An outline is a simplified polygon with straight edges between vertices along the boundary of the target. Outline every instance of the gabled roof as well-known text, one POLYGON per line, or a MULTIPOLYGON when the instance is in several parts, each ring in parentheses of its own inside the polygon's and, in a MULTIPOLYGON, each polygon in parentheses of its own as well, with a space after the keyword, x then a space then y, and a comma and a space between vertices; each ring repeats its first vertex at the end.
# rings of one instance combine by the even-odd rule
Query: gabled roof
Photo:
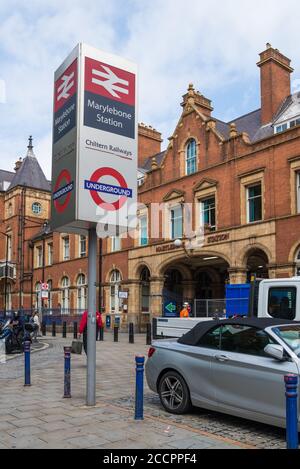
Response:
POLYGON ((40 166, 38 161, 35 156, 33 152, 32 139, 30 141, 27 154, 20 167, 15 174, 12 180, 8 190, 11 190, 17 186, 34 188, 34 189, 46 191, 48 192, 51 191, 51 185, 46 178, 44 173, 40 166))
POLYGON ((299 117, 300 113, 300 92, 297 92, 287 97, 285 101, 282 104, 273 121, 275 125, 276 125, 281 122, 288 121, 294 118, 295 117, 299 117))

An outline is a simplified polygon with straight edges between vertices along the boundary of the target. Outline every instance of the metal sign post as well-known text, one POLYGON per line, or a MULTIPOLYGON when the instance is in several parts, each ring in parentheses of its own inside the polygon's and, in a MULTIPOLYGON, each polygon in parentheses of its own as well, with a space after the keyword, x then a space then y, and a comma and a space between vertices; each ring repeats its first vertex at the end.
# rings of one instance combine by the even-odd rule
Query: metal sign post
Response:
POLYGON ((86 402, 87 406, 95 406, 96 402, 96 270, 97 248, 97 235, 95 229, 89 229, 88 246, 88 277, 89 281, 88 294, 88 313, 87 336, 87 389, 86 402))
POLYGON ((137 112, 137 95, 138 81, 136 64, 94 48, 85 44, 78 44, 55 72, 54 81, 52 173, 51 227, 53 231, 89 235, 88 302, 87 341, 87 406, 96 405, 96 293, 97 235, 102 238, 126 232, 129 228, 134 228, 137 198, 137 141, 138 135, 137 112))

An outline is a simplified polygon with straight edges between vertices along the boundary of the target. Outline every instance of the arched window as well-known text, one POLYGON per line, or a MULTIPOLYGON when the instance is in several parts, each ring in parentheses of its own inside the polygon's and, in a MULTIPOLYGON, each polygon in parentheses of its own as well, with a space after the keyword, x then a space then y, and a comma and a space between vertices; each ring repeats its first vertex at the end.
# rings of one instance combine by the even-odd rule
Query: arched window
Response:
POLYGON ((87 309, 87 295, 86 276, 83 274, 79 274, 77 280, 77 309, 81 312, 87 309))
POLYGON ((141 312, 144 314, 149 314, 150 310, 150 272, 149 270, 146 266, 141 272, 140 278, 141 282, 141 312))
POLYGON ((296 261, 296 276, 300 276, 300 248, 297 253, 295 263, 296 261))
POLYGON ((119 292, 120 288, 121 276, 120 272, 118 270, 114 270, 111 275, 110 280, 111 285, 110 288, 110 310, 112 314, 118 314, 120 311, 120 306, 121 306, 119 298, 119 292))
POLYGON ((61 282, 62 294, 61 296, 62 300, 61 302, 62 314, 67 314, 69 313, 70 301, 69 302, 70 296, 69 288, 70 286, 70 282, 68 277, 63 277, 61 282))
POLYGON ((197 145, 196 140, 192 139, 187 143, 186 148, 186 174, 189 175, 195 173, 197 170, 197 145))

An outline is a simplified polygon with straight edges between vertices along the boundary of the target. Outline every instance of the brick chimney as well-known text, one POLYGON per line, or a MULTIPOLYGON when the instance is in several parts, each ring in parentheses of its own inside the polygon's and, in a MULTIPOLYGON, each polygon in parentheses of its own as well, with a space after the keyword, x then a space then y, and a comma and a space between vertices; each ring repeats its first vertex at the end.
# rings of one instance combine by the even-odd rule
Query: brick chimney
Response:
POLYGON ((211 100, 202 95, 199 91, 195 91, 194 84, 190 83, 188 88, 188 92, 183 96, 183 101, 181 105, 184 108, 189 105, 193 105, 197 107, 198 108, 200 112, 206 116, 211 117, 211 114, 213 110, 213 108, 211 104, 211 100))
POLYGON ((279 52, 278 49, 274 49, 270 44, 266 44, 266 50, 260 54, 260 60, 257 64, 261 71, 261 108, 262 112, 261 117, 261 124, 264 125, 270 123, 273 119, 280 106, 283 102, 291 93, 291 85, 290 74, 294 71, 290 66, 291 60, 279 52))
POLYGON ((145 124, 141 123, 138 128, 138 166, 141 167, 144 165, 146 159, 157 154, 161 152, 161 144, 162 142, 161 133, 156 130, 150 126, 146 126, 145 124))

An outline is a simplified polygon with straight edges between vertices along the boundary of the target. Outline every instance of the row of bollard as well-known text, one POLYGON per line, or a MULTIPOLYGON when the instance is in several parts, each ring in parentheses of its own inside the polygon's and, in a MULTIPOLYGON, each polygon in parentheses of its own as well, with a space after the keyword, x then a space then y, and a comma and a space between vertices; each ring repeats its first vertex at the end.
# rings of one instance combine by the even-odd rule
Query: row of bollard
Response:
MULTIPOLYGON (((146 345, 151 345, 152 339, 152 329, 154 332, 155 328, 149 322, 146 327, 147 327, 146 332, 146 345)), ((134 324, 130 322, 129 327, 129 343, 134 345, 134 324)), ((116 344, 119 340, 119 327, 115 326, 113 331, 114 341, 116 344)), ((78 339, 78 323, 74 321, 73 326, 73 333, 74 339, 78 339)), ((64 321, 62 329, 62 337, 67 339, 67 323, 64 321)), ((56 337, 56 323, 55 320, 52 324, 52 337, 56 337)), ((41 327, 42 335, 45 337, 47 334, 46 325, 44 322, 41 327)), ((99 334, 99 340, 104 342, 104 328, 101 328, 99 334)), ((153 338, 156 338, 154 334, 153 338)))

